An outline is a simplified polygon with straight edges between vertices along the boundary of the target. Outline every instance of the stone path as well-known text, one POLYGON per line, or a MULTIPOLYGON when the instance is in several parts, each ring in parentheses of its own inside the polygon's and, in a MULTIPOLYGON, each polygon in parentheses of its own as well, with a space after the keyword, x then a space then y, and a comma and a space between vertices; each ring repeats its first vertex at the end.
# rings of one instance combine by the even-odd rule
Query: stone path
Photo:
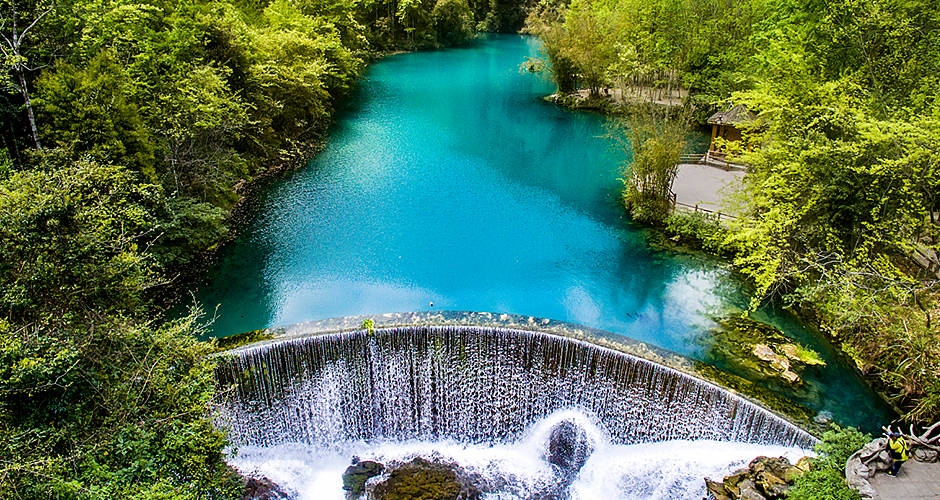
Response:
POLYGON ((891 477, 881 471, 868 480, 871 485, 879 494, 882 500, 940 500, 940 463, 930 463, 908 460, 902 467, 898 477, 891 477))
POLYGON ((698 164, 680 164, 677 175, 673 184, 673 191, 676 195, 677 203, 691 207, 697 206, 712 211, 720 211, 724 187, 735 182, 744 176, 744 172, 734 170, 728 171, 721 168, 698 164))

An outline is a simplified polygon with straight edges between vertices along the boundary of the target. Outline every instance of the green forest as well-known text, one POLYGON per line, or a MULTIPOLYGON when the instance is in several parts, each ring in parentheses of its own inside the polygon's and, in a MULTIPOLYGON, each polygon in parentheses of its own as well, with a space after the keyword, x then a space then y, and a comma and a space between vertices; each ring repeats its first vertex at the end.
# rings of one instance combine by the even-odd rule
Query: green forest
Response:
POLYGON ((231 215, 250 188, 278 171, 292 167, 315 151, 330 120, 369 60, 391 51, 425 49, 464 43, 479 29, 516 32, 525 20, 523 5, 456 0, 370 1, 229 1, 5 0, 0 5, 0 46, 3 58, 0 145, 0 441, 0 496, 7 498, 238 498, 244 485, 222 460, 226 437, 209 422, 214 386, 210 354, 214 344, 194 341, 203 323, 199 311, 177 322, 160 320, 160 301, 203 254, 227 239, 232 229, 231 215))
POLYGON ((186 273, 233 233, 233 216, 255 186, 315 153, 333 116, 370 60, 399 50, 426 50, 466 43, 478 32, 529 32, 543 39, 545 68, 562 94, 583 88, 684 88, 692 122, 729 103, 743 103, 759 115, 740 154, 750 170, 738 201, 739 222, 730 228, 683 216, 647 217, 729 258, 755 285, 755 304, 770 297, 784 300, 830 333, 911 422, 940 418, 940 357, 938 281, 911 256, 938 250, 940 179, 937 150, 940 146, 940 15, 927 0, 631 0, 522 2, 511 0, 234 0, 179 2, 159 0, 1 0, 0 39, 3 65, 0 100, 0 496, 7 498, 239 498, 244 483, 224 462, 225 435, 211 424, 213 342, 196 342, 204 323, 200 310, 174 322, 162 319, 163 302, 186 273))

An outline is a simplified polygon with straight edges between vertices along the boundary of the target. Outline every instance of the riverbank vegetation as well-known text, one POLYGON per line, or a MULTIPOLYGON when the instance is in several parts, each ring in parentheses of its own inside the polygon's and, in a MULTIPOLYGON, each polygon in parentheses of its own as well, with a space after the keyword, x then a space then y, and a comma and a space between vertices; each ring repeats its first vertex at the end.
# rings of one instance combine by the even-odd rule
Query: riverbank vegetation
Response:
POLYGON ((685 104, 700 120, 719 105, 743 104, 760 117, 743 134, 751 149, 726 147, 750 167, 733 207, 738 217, 725 228, 708 229, 698 220, 681 215, 667 219, 670 228, 685 229, 712 249, 733 255, 734 263, 756 286, 754 305, 772 296, 783 300, 827 330, 910 421, 932 421, 940 417, 940 351, 937 258, 940 247, 940 84, 940 16, 930 2, 877 0, 872 2, 777 0, 703 1, 573 0, 567 5, 545 0, 529 19, 528 28, 543 38, 553 79, 562 93, 581 87, 597 95, 603 88, 648 89, 647 105, 656 107, 653 90, 678 86, 689 92, 685 104))
POLYGON ((448 0, 401 0, 360 2, 303 0, 161 2, 112 0, 7 0, 0 4, 0 117, 0 496, 7 498, 237 498, 244 486, 222 460, 226 437, 210 423, 214 388, 211 362, 206 357, 214 345, 194 341, 200 331, 198 311, 181 321, 161 321, 154 297, 173 287, 178 276, 231 234, 230 215, 252 184, 308 155, 369 60, 391 51, 438 47, 466 43, 476 30, 517 31, 526 16, 524 2, 448 0))
POLYGON ((860 499, 858 493, 847 486, 845 480, 845 465, 850 456, 857 450, 869 443, 871 437, 852 428, 844 428, 833 424, 830 429, 822 434, 821 439, 813 448, 819 456, 811 462, 810 469, 796 478, 793 486, 787 493, 786 498, 793 500, 815 500, 819 499, 836 500, 855 500, 860 499))

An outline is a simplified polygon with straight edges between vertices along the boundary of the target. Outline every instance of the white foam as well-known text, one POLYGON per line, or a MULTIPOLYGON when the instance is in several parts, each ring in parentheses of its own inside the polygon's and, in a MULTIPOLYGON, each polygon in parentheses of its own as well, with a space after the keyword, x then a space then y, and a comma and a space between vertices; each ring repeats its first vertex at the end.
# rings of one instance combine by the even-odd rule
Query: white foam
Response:
POLYGON ((553 482, 553 470, 545 460, 549 434, 554 426, 563 420, 571 420, 583 429, 595 450, 569 489, 572 500, 618 499, 623 500, 699 500, 705 496, 704 477, 718 479, 745 465, 757 456, 785 456, 793 462, 809 452, 798 448, 712 441, 671 441, 630 445, 612 445, 603 427, 592 416, 578 410, 566 409, 535 422, 518 441, 502 444, 471 444, 454 441, 358 442, 335 443, 329 450, 292 442, 266 448, 247 446, 238 449, 229 463, 247 475, 265 476, 291 491, 297 500, 345 500, 341 477, 353 456, 385 463, 407 461, 417 456, 457 463, 469 472, 502 485, 500 491, 484 495, 487 500, 524 499, 553 482))

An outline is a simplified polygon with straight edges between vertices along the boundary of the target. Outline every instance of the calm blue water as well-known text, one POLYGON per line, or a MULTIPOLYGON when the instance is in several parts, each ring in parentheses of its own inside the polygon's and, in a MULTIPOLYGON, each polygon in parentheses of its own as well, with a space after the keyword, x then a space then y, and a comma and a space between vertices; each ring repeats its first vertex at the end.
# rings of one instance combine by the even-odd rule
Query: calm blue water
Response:
MULTIPOLYGON (((699 341, 712 315, 738 311, 747 305, 739 283, 723 262, 650 249, 645 232, 628 221, 619 202, 618 160, 610 151, 602 116, 565 111, 540 99, 552 91, 551 84, 518 70, 525 56, 537 55, 537 40, 518 36, 490 36, 470 48, 390 56, 371 66, 353 102, 332 128, 327 148, 302 170, 271 187, 261 200, 259 212, 236 242, 228 247, 196 296, 210 314, 218 303, 213 335, 220 336, 313 319, 422 310, 472 310, 530 315, 578 323, 639 339, 698 359, 709 360, 699 341)), ((778 390, 818 411, 829 411, 844 423, 873 429, 888 419, 888 411, 821 338, 781 312, 761 311, 754 318, 773 323, 824 355, 830 366, 809 374, 809 383, 800 391, 778 390)))

